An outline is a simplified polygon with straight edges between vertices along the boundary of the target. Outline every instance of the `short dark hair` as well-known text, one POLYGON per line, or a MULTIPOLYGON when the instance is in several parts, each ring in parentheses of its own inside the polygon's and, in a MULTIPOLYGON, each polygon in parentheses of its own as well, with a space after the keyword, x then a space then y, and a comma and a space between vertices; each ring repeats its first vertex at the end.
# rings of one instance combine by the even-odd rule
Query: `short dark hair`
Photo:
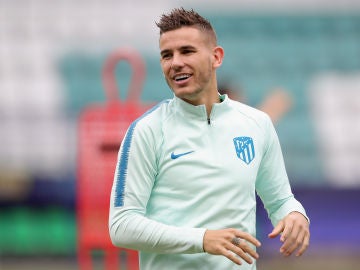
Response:
POLYGON ((160 21, 156 23, 160 30, 160 35, 166 32, 178 29, 182 27, 186 27, 187 26, 191 27, 195 27, 202 31, 207 33, 212 41, 213 40, 216 45, 217 39, 216 34, 210 22, 192 9, 190 10, 186 10, 183 8, 175 8, 168 14, 162 14, 160 21))

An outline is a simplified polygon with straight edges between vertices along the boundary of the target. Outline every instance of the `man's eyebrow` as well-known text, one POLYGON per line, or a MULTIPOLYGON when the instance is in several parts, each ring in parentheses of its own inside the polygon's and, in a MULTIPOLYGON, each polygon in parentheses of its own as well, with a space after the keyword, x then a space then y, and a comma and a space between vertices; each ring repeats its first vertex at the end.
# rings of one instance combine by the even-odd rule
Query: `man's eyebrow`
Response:
POLYGON ((188 45, 180 47, 180 50, 188 50, 191 49, 189 50, 197 49, 193 46, 191 45, 188 45))
MULTIPOLYGON (((186 50, 192 50, 197 49, 194 46, 190 45, 186 45, 182 46, 176 49, 181 51, 186 50)), ((161 55, 171 52, 173 50, 167 49, 165 49, 160 52, 161 55)))

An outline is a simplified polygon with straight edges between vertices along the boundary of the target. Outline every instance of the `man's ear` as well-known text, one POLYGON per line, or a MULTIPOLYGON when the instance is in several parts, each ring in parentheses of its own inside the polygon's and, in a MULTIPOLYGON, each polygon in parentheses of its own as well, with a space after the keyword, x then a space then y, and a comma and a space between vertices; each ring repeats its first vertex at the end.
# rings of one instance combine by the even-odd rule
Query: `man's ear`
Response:
POLYGON ((218 46, 216 46, 213 50, 214 60, 213 67, 216 68, 220 67, 222 63, 224 56, 224 49, 222 47, 218 46))

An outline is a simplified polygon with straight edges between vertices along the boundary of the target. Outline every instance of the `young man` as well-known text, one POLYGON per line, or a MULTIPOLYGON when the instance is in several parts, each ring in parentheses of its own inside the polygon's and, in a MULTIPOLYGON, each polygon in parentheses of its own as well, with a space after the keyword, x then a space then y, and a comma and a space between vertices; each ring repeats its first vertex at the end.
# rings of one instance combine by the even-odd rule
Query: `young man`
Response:
POLYGON ((157 25, 160 29, 160 62, 166 82, 174 93, 173 99, 162 102, 131 124, 121 145, 111 197, 109 228, 112 241, 116 246, 140 250, 140 269, 240 269, 256 269, 255 261, 259 256, 255 249, 261 245, 255 237, 256 191, 261 198, 275 227, 268 237, 274 238, 279 235, 282 242, 280 252, 287 256, 295 252, 298 257, 305 251, 309 243, 309 225, 304 208, 294 197, 291 191, 278 139, 271 121, 265 113, 230 99, 225 95, 219 95, 217 88, 216 69, 221 66, 224 55, 223 49, 217 45, 216 34, 208 21, 192 10, 174 9, 171 13, 162 16, 157 25))

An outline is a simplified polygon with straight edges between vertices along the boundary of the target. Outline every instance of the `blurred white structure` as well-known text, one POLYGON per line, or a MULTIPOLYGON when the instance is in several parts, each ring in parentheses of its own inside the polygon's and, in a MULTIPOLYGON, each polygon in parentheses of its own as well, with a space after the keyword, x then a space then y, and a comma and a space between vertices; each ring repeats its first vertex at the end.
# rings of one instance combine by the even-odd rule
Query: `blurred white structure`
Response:
POLYGON ((332 185, 345 187, 358 186, 360 183, 360 100, 359 96, 360 90, 360 73, 351 74, 326 73, 314 78, 309 90, 312 118, 314 122, 314 126, 317 133, 319 148, 324 165, 324 171, 326 179, 330 181, 332 185))
POLYGON ((49 176, 54 176, 73 169, 76 165, 76 119, 69 119, 64 108, 66 98, 56 61, 69 49, 94 51, 108 48, 109 51, 115 47, 122 46, 140 46, 147 50, 155 51, 157 47, 157 31, 154 22, 159 14, 169 6, 167 1, 138 1, 140 5, 134 5, 134 1, 122 1, 110 0, 102 1, 42 0, 14 1, 0 0, 0 135, 0 173, 5 170, 7 174, 20 169, 27 172, 49 176))

